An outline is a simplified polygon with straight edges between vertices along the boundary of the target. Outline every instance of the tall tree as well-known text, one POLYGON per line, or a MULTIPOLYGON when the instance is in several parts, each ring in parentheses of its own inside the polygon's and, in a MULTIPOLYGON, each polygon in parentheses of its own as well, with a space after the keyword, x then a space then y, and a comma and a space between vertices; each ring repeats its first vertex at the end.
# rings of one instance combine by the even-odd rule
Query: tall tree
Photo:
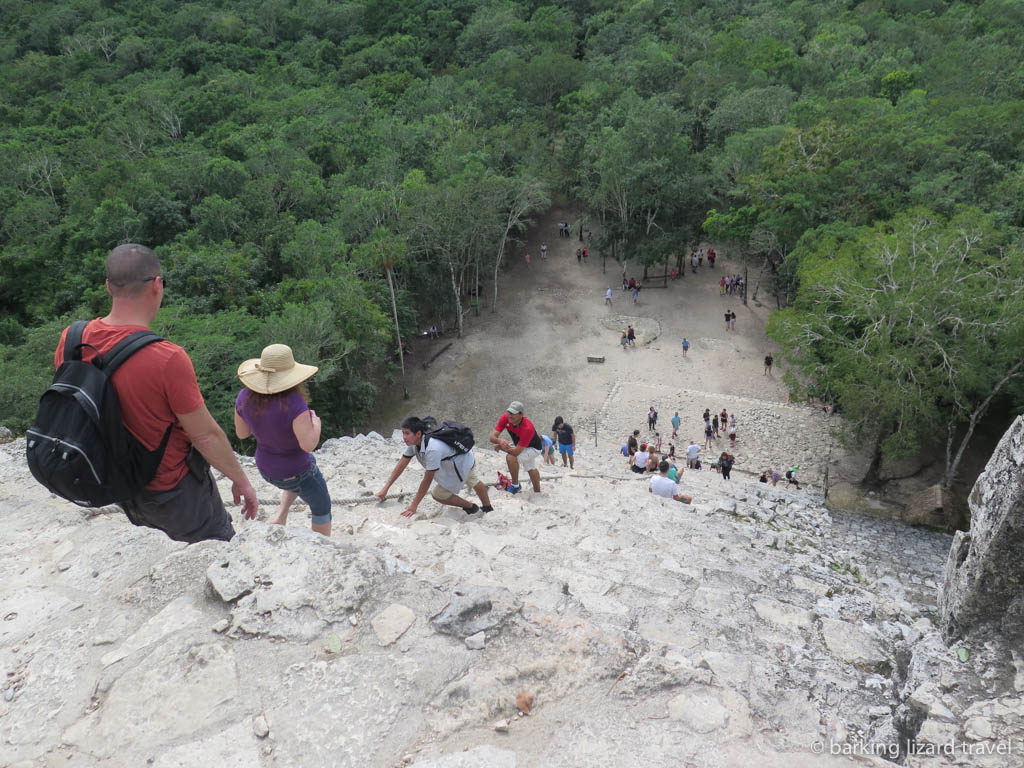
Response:
POLYGON ((882 225, 863 229, 857 238, 804 255, 800 263, 800 287, 793 306, 772 316, 767 332, 781 343, 792 366, 786 378, 791 386, 835 400, 845 417, 848 438, 859 442, 874 440, 876 469, 882 456, 901 457, 917 451, 938 434, 947 436, 943 485, 951 486, 975 427, 995 399, 1024 374, 1020 351, 1024 335, 1024 252, 998 229, 992 218, 975 209, 963 209, 950 220, 919 208, 882 225))

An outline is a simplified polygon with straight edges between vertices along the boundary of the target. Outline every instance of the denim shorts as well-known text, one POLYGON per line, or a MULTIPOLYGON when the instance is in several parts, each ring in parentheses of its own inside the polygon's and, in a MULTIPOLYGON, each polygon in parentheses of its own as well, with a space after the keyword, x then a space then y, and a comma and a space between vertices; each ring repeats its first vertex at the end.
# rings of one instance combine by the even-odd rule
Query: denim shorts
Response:
POLYGON ((321 525, 331 522, 331 499, 324 479, 317 465, 315 457, 310 453, 311 464, 309 468, 300 475, 284 479, 277 479, 260 472, 263 479, 282 490, 295 493, 309 506, 312 516, 312 524, 321 525))

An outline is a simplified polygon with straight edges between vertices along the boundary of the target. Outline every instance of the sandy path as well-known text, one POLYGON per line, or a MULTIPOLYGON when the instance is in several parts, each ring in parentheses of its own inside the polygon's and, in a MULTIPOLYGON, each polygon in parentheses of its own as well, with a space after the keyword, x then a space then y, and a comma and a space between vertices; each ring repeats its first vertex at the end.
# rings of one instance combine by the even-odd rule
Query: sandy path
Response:
MULTIPOLYGON (((713 273, 707 266, 662 288, 662 279, 649 279, 637 306, 621 288, 621 265, 609 259, 606 274, 602 274, 600 258, 592 256, 586 266, 576 263, 577 236, 559 239, 557 221, 577 218, 573 212, 555 207, 531 230, 527 246, 533 262, 527 267, 520 247, 510 255, 500 288, 497 311, 492 315, 488 293, 479 317, 467 316, 465 338, 457 340, 452 333, 437 341, 416 339, 408 377, 410 401, 400 399, 381 409, 370 426, 386 436, 405 415, 432 415, 466 421, 482 439, 511 399, 521 400, 538 428, 547 430, 557 414, 591 430, 600 416, 599 434, 617 441, 624 429, 646 427, 645 414, 652 403, 659 409, 664 424, 675 410, 680 410, 685 429, 698 433, 704 406, 718 412, 734 396, 785 404, 788 394, 778 379, 763 376, 763 356, 772 347, 763 332, 769 309, 719 295, 718 280, 724 272, 742 269, 721 252, 713 273), (682 390, 725 395, 691 398, 689 403, 654 399, 662 392, 682 390), (630 321, 638 330, 638 346, 624 351, 618 345, 620 330, 630 321), (455 344, 425 371, 420 363, 449 341, 455 344), (736 331, 725 331, 723 313, 729 307, 738 315, 736 331), (693 344, 686 358, 682 356, 680 341, 685 334, 693 344), (613 307, 605 306, 603 293, 610 285, 613 289, 613 307), (605 364, 587 364, 587 355, 605 355, 605 364), (541 240, 548 242, 548 259, 540 259, 541 240)), ((643 269, 630 262, 626 274, 640 276, 643 269)))

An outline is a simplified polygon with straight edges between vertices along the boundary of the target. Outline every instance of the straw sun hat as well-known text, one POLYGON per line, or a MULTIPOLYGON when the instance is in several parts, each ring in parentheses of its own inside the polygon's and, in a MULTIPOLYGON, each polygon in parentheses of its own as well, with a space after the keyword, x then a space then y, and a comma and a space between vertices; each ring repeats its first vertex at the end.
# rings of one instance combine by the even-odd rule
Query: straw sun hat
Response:
POLYGON ((263 349, 260 357, 244 361, 239 367, 237 373, 238 377, 247 388, 257 393, 270 395, 288 390, 309 378, 318 371, 318 367, 296 363, 291 348, 283 344, 272 344, 263 349))

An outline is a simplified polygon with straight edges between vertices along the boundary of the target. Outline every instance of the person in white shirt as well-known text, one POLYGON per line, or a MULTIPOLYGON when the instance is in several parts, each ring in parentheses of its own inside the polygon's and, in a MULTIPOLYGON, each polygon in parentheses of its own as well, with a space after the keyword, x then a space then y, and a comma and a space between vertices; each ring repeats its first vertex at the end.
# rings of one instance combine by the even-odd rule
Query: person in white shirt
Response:
POLYGON ((694 468, 698 459, 700 447, 691 440, 686 448, 687 462, 687 466, 690 468, 694 468))
POLYGON ((609 286, 606 291, 605 296, 605 302, 607 306, 612 306, 612 290, 609 286))
POLYGON ((692 503, 692 497, 688 495, 680 493, 677 483, 670 479, 668 476, 670 465, 668 461, 662 460, 659 465, 659 474, 651 478, 648 490, 654 495, 666 498, 670 498, 688 504, 692 503))
POLYGON ((649 459, 649 454, 647 450, 647 444, 642 444, 639 449, 630 459, 630 467, 633 472, 639 474, 643 474, 646 470, 649 459))
POLYGON ((487 487, 478 477, 475 470, 476 459, 473 450, 460 454, 451 446, 427 434, 433 425, 434 421, 411 417, 402 422, 402 434, 405 450, 383 488, 374 495, 383 502, 389 490, 414 457, 424 469, 423 477, 413 499, 401 514, 406 517, 414 515, 433 482, 437 481, 431 494, 432 498, 441 504, 459 507, 469 514, 493 511, 488 495, 487 487), (471 503, 456 494, 463 487, 472 488, 480 499, 481 506, 471 503))

